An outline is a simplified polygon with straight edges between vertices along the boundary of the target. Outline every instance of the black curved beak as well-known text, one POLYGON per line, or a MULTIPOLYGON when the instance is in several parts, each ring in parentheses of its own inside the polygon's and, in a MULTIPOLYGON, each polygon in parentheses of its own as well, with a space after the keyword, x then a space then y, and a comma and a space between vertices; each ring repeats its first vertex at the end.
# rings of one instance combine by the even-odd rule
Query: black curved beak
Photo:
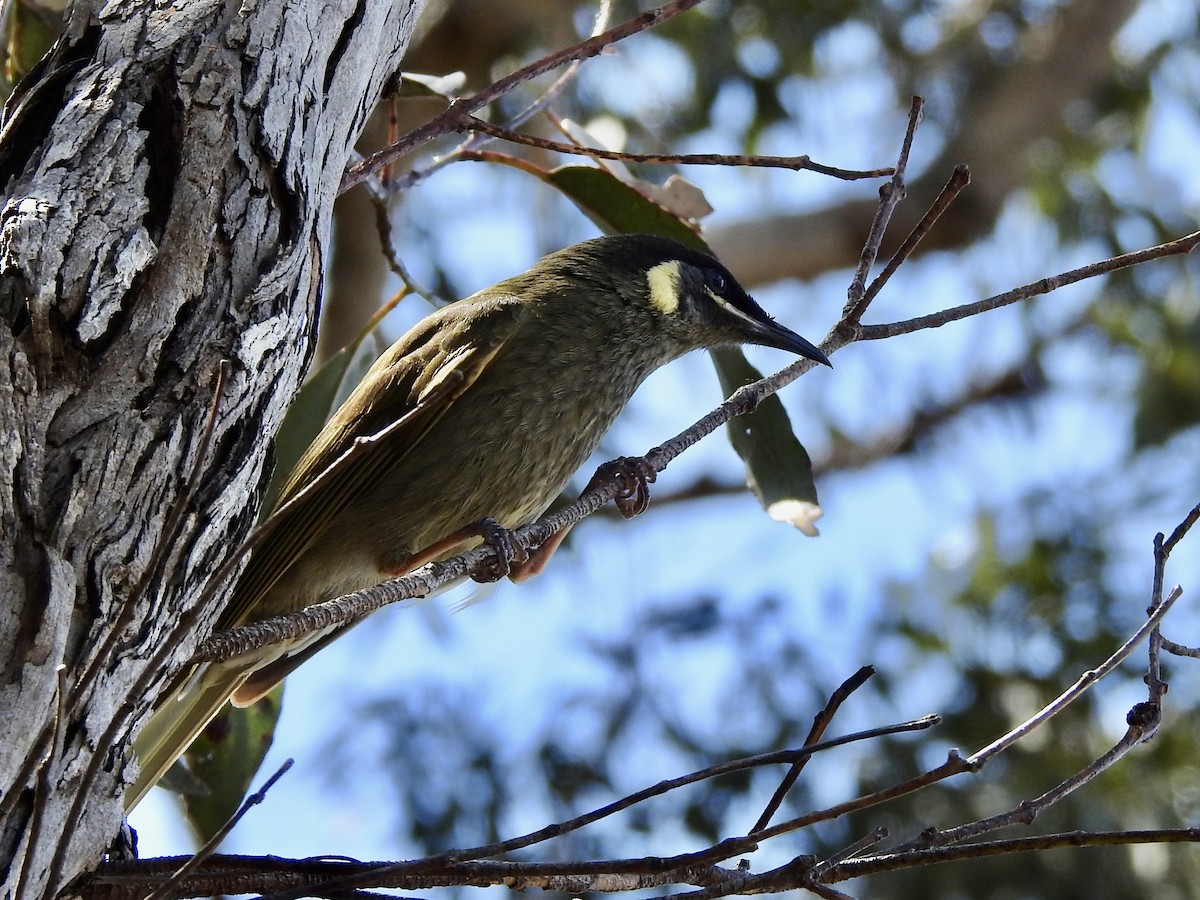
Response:
POLYGON ((832 368, 830 361, 822 351, 808 340, 798 334, 768 318, 764 321, 760 320, 753 321, 753 339, 755 343, 794 353, 832 368))

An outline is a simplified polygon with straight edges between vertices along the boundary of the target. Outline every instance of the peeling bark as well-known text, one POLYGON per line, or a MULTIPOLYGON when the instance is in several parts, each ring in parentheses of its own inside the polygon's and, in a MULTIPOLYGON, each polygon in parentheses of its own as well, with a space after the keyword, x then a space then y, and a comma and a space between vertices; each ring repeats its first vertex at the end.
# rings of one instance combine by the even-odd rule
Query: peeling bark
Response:
POLYGON ((191 1, 185 4, 77 3, 59 42, 12 98, 0 137, 0 363, 8 370, 0 382, 0 513, 5 539, 0 546, 0 723, 0 864, 5 896, 52 896, 96 863, 119 831, 127 738, 148 712, 169 673, 207 631, 224 597, 220 590, 197 606, 204 586, 252 525, 270 442, 310 354, 331 206, 352 146, 389 78, 397 71, 420 0, 308 3, 191 1))

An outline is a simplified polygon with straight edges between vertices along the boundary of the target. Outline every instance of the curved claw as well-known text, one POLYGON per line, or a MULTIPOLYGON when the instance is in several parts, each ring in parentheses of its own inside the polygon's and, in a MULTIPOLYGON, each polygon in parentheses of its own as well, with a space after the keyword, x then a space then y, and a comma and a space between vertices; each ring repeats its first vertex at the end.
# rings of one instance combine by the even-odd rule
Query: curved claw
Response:
POLYGON ((619 479, 620 487, 613 500, 621 515, 627 519, 643 513, 648 507, 650 498, 648 485, 656 480, 657 472, 643 457, 621 457, 600 466, 589 485, 614 479, 619 479))
POLYGON ((476 582, 493 582, 508 576, 515 566, 519 567, 528 561, 529 554, 515 537, 512 531, 502 526, 495 519, 483 518, 472 527, 496 553, 496 558, 479 566, 470 575, 476 582))

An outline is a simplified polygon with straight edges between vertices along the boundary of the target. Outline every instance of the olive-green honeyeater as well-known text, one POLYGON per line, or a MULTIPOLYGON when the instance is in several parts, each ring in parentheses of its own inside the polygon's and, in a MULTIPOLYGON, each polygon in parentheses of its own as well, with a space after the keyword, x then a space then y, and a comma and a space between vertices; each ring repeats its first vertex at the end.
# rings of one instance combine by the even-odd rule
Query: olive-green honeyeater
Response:
MULTIPOLYGON (((827 364, 825 356, 805 339, 772 321, 716 259, 668 239, 638 234, 593 239, 547 256, 529 270, 428 315, 385 352, 312 443, 288 478, 275 509, 290 501, 255 548, 216 627, 227 630, 374 585, 435 558, 445 558, 480 542, 478 522, 487 518, 509 529, 531 522, 544 511, 597 446, 638 385, 656 368, 694 349, 746 342, 778 348, 827 364), (356 441, 373 440, 344 456, 356 441)), ((230 697, 238 706, 252 703, 337 632, 263 650, 181 676, 179 690, 160 705, 134 742, 141 773, 126 795, 131 808, 230 697)))

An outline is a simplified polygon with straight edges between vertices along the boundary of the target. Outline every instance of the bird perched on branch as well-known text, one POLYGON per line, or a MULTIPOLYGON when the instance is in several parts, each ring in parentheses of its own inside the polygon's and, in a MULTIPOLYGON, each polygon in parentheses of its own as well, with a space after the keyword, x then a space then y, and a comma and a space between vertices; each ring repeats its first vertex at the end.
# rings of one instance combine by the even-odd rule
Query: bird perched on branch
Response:
MULTIPOLYGON (((813 344, 771 320, 716 259, 668 239, 641 234, 594 239, 549 255, 525 272, 430 314, 388 349, 318 435, 292 472, 216 627, 225 631, 365 588, 468 548, 540 517, 592 452, 640 383, 656 368, 692 350, 739 342, 771 346, 829 364, 813 344)), ((134 742, 141 772, 125 798, 132 808, 230 697, 236 705, 249 705, 345 628, 272 647, 182 675, 175 694, 161 703, 134 742)), ((561 540, 561 532, 509 572, 516 580, 538 571, 561 540)))

